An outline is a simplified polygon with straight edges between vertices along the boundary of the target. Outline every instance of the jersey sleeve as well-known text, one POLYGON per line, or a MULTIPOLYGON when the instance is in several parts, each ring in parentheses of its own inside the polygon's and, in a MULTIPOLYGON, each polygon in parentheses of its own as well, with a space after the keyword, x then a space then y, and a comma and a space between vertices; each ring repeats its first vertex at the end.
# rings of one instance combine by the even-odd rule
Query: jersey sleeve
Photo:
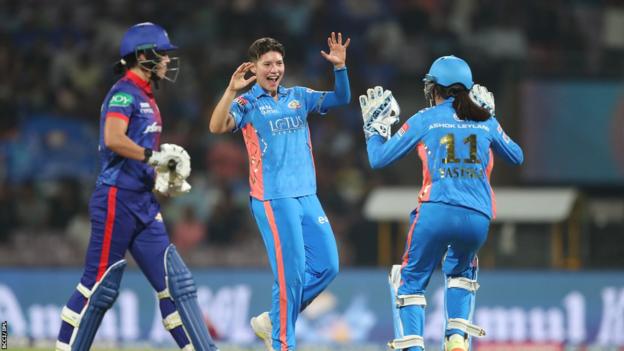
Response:
POLYGON ((401 158, 414 148, 422 139, 426 132, 423 113, 419 112, 407 120, 397 132, 387 141, 381 136, 375 135, 367 140, 367 149, 369 161, 372 168, 381 168, 386 166, 401 158))
POLYGON ((520 146, 509 137, 504 131, 502 127, 495 117, 491 117, 492 148, 495 153, 500 156, 508 162, 517 165, 523 163, 523 152, 520 146))
POLYGON ((230 109, 229 113, 234 119, 235 123, 235 127, 233 131, 234 132, 244 127, 247 122, 247 113, 249 110, 250 105, 250 101, 243 95, 241 95, 233 100, 230 109))
POLYGON ((316 91, 308 88, 304 88, 305 99, 307 111, 318 113, 322 115, 326 114, 330 108, 342 105, 348 104, 351 98, 350 85, 346 67, 338 69, 334 69, 335 86, 333 91, 316 91))
POLYGON ((302 94, 306 109, 309 112, 314 112, 323 115, 327 113, 328 109, 322 107, 323 101, 327 98, 328 91, 317 91, 309 88, 301 87, 296 88, 300 90, 300 94, 302 94))
POLYGON ((132 115, 135 108, 136 101, 133 95, 129 93, 121 91, 116 91, 110 95, 109 100, 105 102, 106 110, 106 118, 117 118, 123 120, 127 123, 132 115))

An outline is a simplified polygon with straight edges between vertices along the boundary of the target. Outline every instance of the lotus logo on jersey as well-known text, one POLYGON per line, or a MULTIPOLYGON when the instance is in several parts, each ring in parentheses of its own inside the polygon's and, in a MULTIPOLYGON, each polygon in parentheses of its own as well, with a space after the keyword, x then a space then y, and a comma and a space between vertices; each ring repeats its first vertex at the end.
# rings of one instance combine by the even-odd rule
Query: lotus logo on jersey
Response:
POLYGON ((273 134, 279 134, 290 133, 295 131, 304 127, 305 124, 302 118, 298 116, 293 117, 287 117, 269 121, 270 127, 273 134))
POLYGON ((143 134, 152 133, 160 133, 162 130, 162 126, 159 125, 155 122, 154 121, 151 125, 147 126, 143 133, 143 134))

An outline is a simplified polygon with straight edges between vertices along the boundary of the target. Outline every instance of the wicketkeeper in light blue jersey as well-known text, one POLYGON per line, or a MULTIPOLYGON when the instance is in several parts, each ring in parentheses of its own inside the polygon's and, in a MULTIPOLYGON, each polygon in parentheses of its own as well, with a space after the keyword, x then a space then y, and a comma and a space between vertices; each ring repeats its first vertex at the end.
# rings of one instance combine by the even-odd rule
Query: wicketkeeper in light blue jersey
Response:
POLYGON ((335 86, 333 91, 317 91, 303 87, 286 88, 280 84, 285 72, 283 45, 271 38, 257 39, 249 49, 249 62, 241 64, 234 73, 224 94, 213 112, 210 123, 211 133, 222 133, 241 130, 246 144, 249 160, 250 206, 266 246, 270 265, 274 275, 273 296, 271 310, 251 319, 252 328, 265 343, 267 350, 283 351, 295 350, 295 322, 300 312, 329 285, 338 272, 338 255, 336 243, 329 221, 316 196, 316 177, 308 117, 311 112, 322 115, 330 108, 347 104, 351 98, 346 65, 346 52, 350 39, 343 42, 341 33, 332 33, 328 39, 329 53, 320 52, 334 67, 335 86), (237 97, 238 92, 255 80, 255 84, 245 93, 237 97), (246 72, 254 74, 245 79, 246 72))
POLYGON ((444 345, 447 351, 467 351, 470 347, 470 336, 483 336, 485 331, 472 323, 475 294, 478 288, 477 278, 478 264, 476 253, 486 240, 490 221, 495 215, 495 199, 489 180, 493 165, 493 151, 511 164, 522 164, 523 153, 520 147, 507 136, 494 116, 495 108, 493 95, 485 88, 473 83, 471 70, 465 61, 455 56, 445 56, 437 59, 424 79, 426 97, 431 107, 420 111, 406 121, 394 135, 390 136, 390 126, 398 121, 399 107, 389 91, 377 86, 360 97, 369 159, 372 168, 385 167, 413 150, 417 151, 423 166, 423 182, 416 209, 412 213, 402 265, 393 266, 389 281, 391 289, 395 327, 395 339, 389 343, 391 348, 413 351, 424 350, 423 331, 424 325, 425 291, 432 273, 438 264, 443 261, 442 268, 446 278, 446 328, 444 345))

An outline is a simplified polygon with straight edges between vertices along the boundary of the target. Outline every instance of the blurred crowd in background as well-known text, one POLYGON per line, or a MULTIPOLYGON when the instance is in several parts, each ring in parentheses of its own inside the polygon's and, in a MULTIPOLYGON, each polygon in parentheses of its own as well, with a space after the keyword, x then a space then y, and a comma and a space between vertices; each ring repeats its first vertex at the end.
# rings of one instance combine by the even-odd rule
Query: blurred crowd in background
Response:
MULTIPOLYGON (((495 93, 498 118, 511 136, 523 143, 520 84, 526 78, 623 80, 624 67, 624 3, 616 0, 538 0, 516 1, 484 0, 294 0, 134 1, 114 0, 92 1, 64 0, 54 1, 0 0, 0 243, 0 263, 6 265, 81 265, 90 230, 87 203, 98 171, 97 142, 100 104, 116 78, 111 70, 118 57, 119 40, 130 25, 150 20, 167 28, 171 41, 180 47, 181 73, 176 84, 163 83, 155 93, 163 118, 163 141, 185 146, 192 158, 191 194, 173 199, 162 199, 163 213, 172 240, 195 266, 254 266, 266 264, 262 242, 248 209, 247 157, 241 135, 214 136, 208 132, 208 119, 236 67, 246 59, 247 48, 257 37, 272 36, 286 45, 284 86, 300 85, 325 91, 333 88, 332 67, 320 55, 330 31, 341 32, 352 39, 347 58, 352 96, 351 105, 332 110, 325 118, 310 116, 318 182, 318 193, 337 236, 343 266, 377 264, 377 224, 363 218, 362 206, 370 190, 383 185, 420 185, 421 167, 415 154, 384 171, 372 171, 368 165, 357 97, 374 84, 391 89, 401 104, 403 119, 425 107, 421 79, 435 58, 452 53, 469 61, 476 81, 495 93)), ((533 185, 514 170, 498 162, 491 183, 512 186, 533 185)))

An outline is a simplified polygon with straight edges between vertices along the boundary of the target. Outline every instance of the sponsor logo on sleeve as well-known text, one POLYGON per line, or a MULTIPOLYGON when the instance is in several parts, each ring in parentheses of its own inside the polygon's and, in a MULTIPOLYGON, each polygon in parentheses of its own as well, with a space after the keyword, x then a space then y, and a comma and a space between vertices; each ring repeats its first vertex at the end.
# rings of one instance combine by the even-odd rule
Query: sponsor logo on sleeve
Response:
POLYGON ((397 131, 397 135, 398 133, 399 137, 402 137, 409 129, 409 125, 406 121, 401 128, 397 131))
POLYGON ((118 92, 112 96, 109 102, 109 107, 127 107, 131 105, 133 101, 133 99, 132 95, 126 93, 120 92, 118 92))
POLYGON ((244 107, 247 103, 248 105, 248 100, 243 97, 244 96, 238 96, 234 101, 239 105, 242 107, 244 107))

